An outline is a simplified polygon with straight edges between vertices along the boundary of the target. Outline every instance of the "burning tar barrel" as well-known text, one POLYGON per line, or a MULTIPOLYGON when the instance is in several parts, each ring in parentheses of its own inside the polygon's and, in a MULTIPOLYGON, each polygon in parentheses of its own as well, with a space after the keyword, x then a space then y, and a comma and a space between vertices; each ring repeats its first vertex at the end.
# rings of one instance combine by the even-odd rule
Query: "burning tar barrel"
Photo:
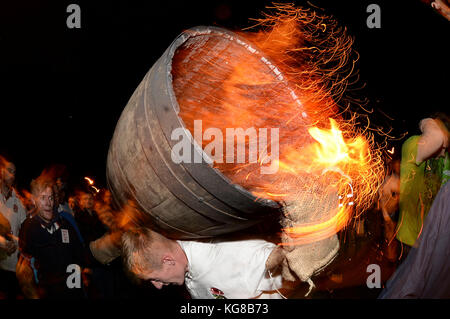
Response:
MULTIPOLYGON (((123 205, 130 200, 138 206, 139 216, 132 216, 138 224, 150 225, 170 237, 182 239, 217 236, 245 229, 265 219, 281 212, 281 205, 275 200, 257 196, 255 191, 249 191, 249 178, 256 169, 263 167, 261 159, 261 147, 258 159, 252 163, 236 165, 234 155, 227 154, 223 161, 218 160, 219 143, 213 155, 205 153, 206 140, 202 140, 206 128, 217 127, 236 127, 246 121, 241 116, 257 114, 276 105, 297 104, 297 111, 301 106, 296 95, 290 88, 283 75, 258 48, 244 37, 224 29, 213 27, 197 27, 188 30, 179 35, 149 71, 131 97, 118 122, 110 145, 107 162, 107 181, 116 203, 123 205), (196 133, 196 120, 201 120, 200 141, 196 133), (181 140, 189 142, 189 147, 179 151, 181 140), (238 117, 242 118, 239 123, 232 122, 238 117), (266 102, 261 105, 261 97, 266 102), (217 164, 212 163, 212 156, 217 164)), ((278 111, 274 110, 270 116, 262 115, 255 118, 265 119, 258 123, 252 120, 245 129, 256 128, 279 127, 283 124, 277 122, 278 111)), ((304 121, 307 115, 303 113, 298 121, 304 121)), ((273 175, 268 174, 265 182, 269 182, 273 175)), ((248 137, 244 143, 248 147, 251 143, 248 137)), ((252 156, 249 152, 243 157, 247 160, 252 156)))

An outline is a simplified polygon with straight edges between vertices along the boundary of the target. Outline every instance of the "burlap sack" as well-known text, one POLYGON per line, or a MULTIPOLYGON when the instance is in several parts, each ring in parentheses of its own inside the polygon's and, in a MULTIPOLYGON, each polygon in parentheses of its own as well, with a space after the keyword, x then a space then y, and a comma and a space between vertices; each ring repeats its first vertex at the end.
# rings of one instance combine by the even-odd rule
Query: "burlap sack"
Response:
MULTIPOLYGON (((283 229, 308 224, 322 222, 331 218, 335 214, 339 204, 339 201, 337 189, 334 185, 338 180, 330 174, 326 174, 315 177, 309 176, 298 177, 298 183, 299 187, 298 192, 293 200, 286 202, 284 215, 281 221, 283 229)), ((282 275, 285 280, 290 281, 295 281, 299 279, 310 284, 310 289, 307 296, 314 286, 311 277, 317 274, 333 261, 337 254, 340 246, 338 238, 335 233, 329 237, 313 242, 309 242, 313 237, 306 236, 298 238, 292 237, 285 231, 282 234, 282 238, 284 257, 282 264, 282 275)))

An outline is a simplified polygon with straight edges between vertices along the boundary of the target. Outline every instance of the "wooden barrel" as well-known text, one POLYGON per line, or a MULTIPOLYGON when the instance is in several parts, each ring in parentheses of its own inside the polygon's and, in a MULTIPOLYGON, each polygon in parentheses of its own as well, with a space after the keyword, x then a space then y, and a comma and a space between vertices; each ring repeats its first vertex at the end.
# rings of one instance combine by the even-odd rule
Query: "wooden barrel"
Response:
MULTIPOLYGON (((138 223, 150 226, 172 238, 187 239, 218 236, 245 229, 275 214, 280 214, 281 205, 274 201, 256 197, 239 185, 233 183, 222 173, 207 163, 176 163, 172 160, 171 151, 177 142, 171 139, 172 131, 182 127, 187 138, 190 134, 179 115, 180 109, 173 87, 172 62, 177 49, 194 39, 197 46, 203 43, 214 43, 215 47, 225 51, 227 43, 240 45, 253 54, 260 54, 241 37, 230 31, 214 27, 197 27, 188 30, 179 35, 148 72, 130 99, 117 124, 110 146, 107 161, 107 176, 108 186, 117 204, 122 205, 131 200, 136 204, 140 213, 132 218, 138 223)), ((203 149, 192 139, 190 152, 202 155, 203 149)), ((274 70, 274 79, 280 78, 280 74, 274 70)), ((268 71, 273 68, 268 64, 268 71)), ((261 59, 267 63, 268 59, 261 59)))

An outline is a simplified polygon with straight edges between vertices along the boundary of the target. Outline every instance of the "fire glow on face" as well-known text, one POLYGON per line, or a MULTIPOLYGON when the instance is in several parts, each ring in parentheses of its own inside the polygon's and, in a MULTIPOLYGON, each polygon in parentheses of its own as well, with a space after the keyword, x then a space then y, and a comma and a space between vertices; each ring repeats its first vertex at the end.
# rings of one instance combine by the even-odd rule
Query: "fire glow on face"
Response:
MULTIPOLYGON (((284 230, 298 243, 308 243, 329 237, 347 225, 355 212, 361 212, 370 206, 378 188, 384 172, 379 150, 374 145, 373 138, 366 129, 357 129, 355 114, 345 121, 337 103, 343 95, 354 68, 355 61, 351 59, 352 39, 331 18, 318 15, 312 11, 293 7, 289 5, 276 5, 276 14, 266 14, 264 18, 257 21, 262 30, 258 32, 239 32, 234 37, 229 33, 192 36, 175 53, 172 65, 173 86, 180 108, 180 116, 192 134, 194 120, 202 120, 203 133, 209 128, 221 128, 224 137, 226 128, 258 129, 267 128, 279 128, 278 158, 272 160, 277 161, 278 171, 274 174, 265 175, 260 173, 259 168, 271 154, 270 140, 266 150, 257 154, 246 154, 246 159, 256 155, 259 161, 239 163, 226 160, 212 164, 235 184, 239 184, 257 197, 269 199, 285 203, 287 214, 302 207, 308 199, 305 193, 318 197, 335 192, 340 198, 332 205, 307 206, 306 213, 309 217, 304 224, 284 230), (319 210, 326 206, 326 219, 313 216, 325 216, 319 210)), ((235 149, 242 147, 249 151, 253 142, 248 136, 235 144, 235 149)), ((204 149, 211 140, 203 139, 201 143, 204 149)))

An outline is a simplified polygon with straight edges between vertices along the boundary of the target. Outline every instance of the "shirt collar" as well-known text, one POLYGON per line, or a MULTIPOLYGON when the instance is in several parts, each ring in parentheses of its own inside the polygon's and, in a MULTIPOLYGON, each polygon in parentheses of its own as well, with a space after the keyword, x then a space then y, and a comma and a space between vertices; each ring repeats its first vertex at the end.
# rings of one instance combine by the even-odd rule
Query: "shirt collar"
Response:
POLYGON ((14 188, 11 188, 8 194, 7 193, 8 197, 7 197, 3 194, 4 193, 0 191, 0 199, 4 202, 6 203, 10 198, 14 198, 15 197, 15 193, 14 188))
POLYGON ((59 227, 58 221, 59 219, 59 214, 57 214, 53 217, 51 221, 48 222, 43 219, 39 214, 35 214, 37 215, 35 216, 38 220, 40 222, 41 226, 45 227, 47 229, 52 229, 52 227, 56 224, 58 224, 58 229, 59 227))
POLYGON ((187 258, 188 268, 187 272, 185 274, 185 279, 189 280, 193 280, 196 276, 196 272, 194 268, 193 270, 190 260, 191 262, 191 252, 190 248, 189 241, 184 241, 178 240, 177 242, 179 243, 187 258))

